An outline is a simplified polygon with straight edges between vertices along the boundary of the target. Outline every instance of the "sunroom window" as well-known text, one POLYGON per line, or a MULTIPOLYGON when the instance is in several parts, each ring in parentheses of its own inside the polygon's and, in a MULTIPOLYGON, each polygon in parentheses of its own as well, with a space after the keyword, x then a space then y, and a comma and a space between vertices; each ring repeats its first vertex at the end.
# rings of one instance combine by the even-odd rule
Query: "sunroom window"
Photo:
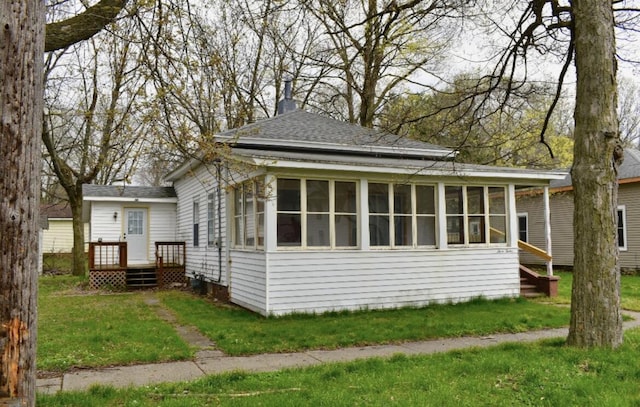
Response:
POLYGON ((312 248, 357 247, 357 209, 356 182, 344 181, 282 178, 277 180, 277 239, 279 247, 307 247, 312 248))
POLYGON ((505 187, 467 186, 445 186, 447 227, 447 238, 448 244, 469 244, 506 243, 506 208, 505 187))
POLYGON ((238 185, 234 191, 234 210, 233 214, 234 222, 234 246, 237 248, 245 248, 252 249, 264 247, 264 193, 261 181, 251 180, 238 185))
POLYGON ((435 186, 429 185, 370 183, 368 193, 369 215, 370 245, 374 247, 399 247, 436 246, 435 186), (392 223, 393 229, 389 228, 392 223))

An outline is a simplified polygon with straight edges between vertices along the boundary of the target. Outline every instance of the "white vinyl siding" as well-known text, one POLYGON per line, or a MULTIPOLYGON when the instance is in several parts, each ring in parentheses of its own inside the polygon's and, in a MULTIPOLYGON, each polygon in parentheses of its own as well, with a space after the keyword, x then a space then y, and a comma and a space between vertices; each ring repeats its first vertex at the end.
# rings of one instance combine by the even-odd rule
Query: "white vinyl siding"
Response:
POLYGON ((266 258, 264 252, 255 252, 231 250, 230 256, 233 266, 233 271, 231 275, 230 293, 230 301, 234 303, 264 315, 267 313, 266 304, 267 299, 266 294, 266 258))
POLYGON ((85 239, 89 241, 96 242, 101 240, 105 242, 116 242, 124 239, 126 219, 124 219, 124 208, 146 208, 148 215, 147 229, 149 236, 148 251, 148 263, 154 261, 156 241, 173 241, 177 240, 176 229, 176 203, 163 203, 153 202, 132 204, 134 203, 122 202, 95 201, 90 203, 85 202, 85 205, 91 205, 91 216, 90 233, 85 235, 85 239))
POLYGON ((449 250, 375 251, 333 251, 331 258, 320 252, 280 252, 268 253, 268 314, 278 315, 294 312, 322 312, 341 309, 388 308, 425 305, 430 303, 466 301, 481 296, 488 298, 515 297, 519 295, 518 254, 517 249, 506 249, 502 254, 488 248, 466 248, 449 250))
MULTIPOLYGON (((198 248, 193 246, 193 199, 197 196, 206 196, 211 193, 217 194, 217 186, 215 182, 215 177, 211 177, 211 172, 206 167, 202 166, 190 174, 173 183, 178 197, 177 209, 176 240, 186 242, 186 276, 192 278, 196 275, 201 276, 208 282, 219 282, 223 285, 227 285, 226 275, 227 257, 226 224, 225 220, 227 194, 223 191, 221 198, 221 206, 220 210, 222 217, 220 226, 222 238, 220 242, 222 259, 222 270, 219 269, 218 247, 209 247, 205 244, 200 244, 198 248)), ((206 215, 203 208, 201 208, 202 220, 206 215)), ((217 240, 218 228, 216 224, 216 238, 217 240)))

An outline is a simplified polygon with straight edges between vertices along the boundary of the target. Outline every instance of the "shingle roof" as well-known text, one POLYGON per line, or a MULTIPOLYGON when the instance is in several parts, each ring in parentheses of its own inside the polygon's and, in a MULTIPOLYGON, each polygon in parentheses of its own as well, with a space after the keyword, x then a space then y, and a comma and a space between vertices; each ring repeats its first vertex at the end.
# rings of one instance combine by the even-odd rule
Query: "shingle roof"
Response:
MULTIPOLYGON (((630 179, 635 178, 640 178, 640 151, 634 149, 628 148, 624 150, 624 158, 623 162, 619 168, 618 175, 618 180, 630 179)), ((571 174, 569 172, 563 180, 555 180, 550 182, 550 188, 560 188, 572 186, 571 174)))
POLYGON ((48 218, 72 218, 72 213, 71 208, 68 202, 63 202, 61 203, 56 203, 50 204, 44 203, 40 205, 40 214, 48 218))
POLYGON ((173 198, 177 197, 176 193, 173 187, 156 187, 134 186, 123 186, 103 185, 83 184, 83 197, 103 197, 126 198, 151 198, 155 199, 160 198, 173 198))
POLYGON ((256 141, 260 141, 266 144, 270 141, 282 146, 286 142, 289 147, 305 144, 313 148, 321 146, 338 150, 348 147, 354 147, 367 151, 371 148, 383 148, 407 150, 420 150, 420 154, 426 155, 443 156, 454 153, 451 149, 386 133, 382 131, 344 122, 302 110, 296 110, 235 129, 229 130, 220 134, 221 137, 234 139, 237 145, 250 145, 256 141))

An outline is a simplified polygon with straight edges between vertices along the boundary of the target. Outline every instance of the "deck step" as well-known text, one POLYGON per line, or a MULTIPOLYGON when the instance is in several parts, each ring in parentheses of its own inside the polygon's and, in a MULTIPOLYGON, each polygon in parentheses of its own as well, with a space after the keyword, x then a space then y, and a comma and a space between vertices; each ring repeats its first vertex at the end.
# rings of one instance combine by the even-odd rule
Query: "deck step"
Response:
POLYGON ((156 269, 143 268, 141 269, 127 269, 126 279, 127 287, 130 288, 147 288, 156 287, 158 284, 156 269))

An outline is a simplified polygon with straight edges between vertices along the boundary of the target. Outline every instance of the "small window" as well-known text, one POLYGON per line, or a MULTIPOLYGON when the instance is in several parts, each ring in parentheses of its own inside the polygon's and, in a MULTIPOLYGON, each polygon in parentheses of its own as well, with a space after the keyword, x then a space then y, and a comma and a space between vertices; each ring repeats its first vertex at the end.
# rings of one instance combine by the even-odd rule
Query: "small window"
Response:
POLYGON ((214 246, 215 242, 215 207, 214 194, 210 193, 207 197, 207 245, 210 247, 214 246))
POLYGON ((626 221, 626 206, 618 206, 617 211, 617 241, 619 250, 626 251, 627 249, 627 244, 626 221))
POLYGON ((193 246, 198 248, 199 244, 199 202, 194 200, 193 205, 193 246))
POLYGON ((520 241, 527 242, 529 241, 528 236, 528 214, 526 213, 521 213, 523 214, 518 214, 518 237, 520 241))

